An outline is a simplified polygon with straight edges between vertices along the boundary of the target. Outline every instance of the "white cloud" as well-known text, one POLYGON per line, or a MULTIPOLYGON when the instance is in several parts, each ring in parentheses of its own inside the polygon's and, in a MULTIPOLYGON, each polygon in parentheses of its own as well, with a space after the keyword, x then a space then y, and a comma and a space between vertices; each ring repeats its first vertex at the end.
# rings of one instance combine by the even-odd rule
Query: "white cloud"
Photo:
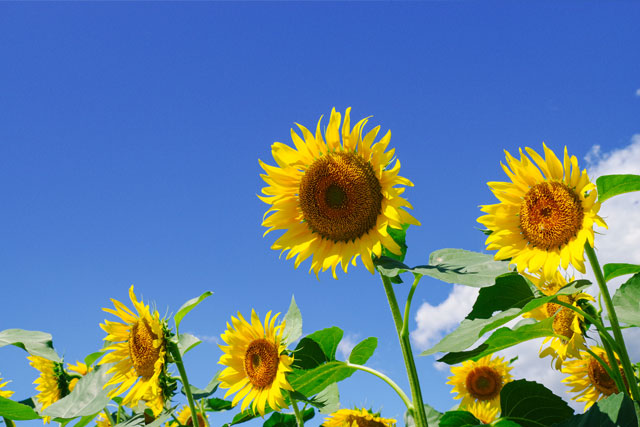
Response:
POLYGON ((342 356, 344 360, 348 360, 349 356, 350 356, 351 352, 357 343, 358 337, 356 334, 346 334, 338 344, 337 350, 342 356))
POLYGON ((201 335, 196 334, 192 332, 188 332, 203 342, 215 344, 219 344, 221 343, 219 337, 215 336, 201 335))
POLYGON ((636 96, 639 96, 640 98, 640 89, 637 89, 636 92, 636 96))

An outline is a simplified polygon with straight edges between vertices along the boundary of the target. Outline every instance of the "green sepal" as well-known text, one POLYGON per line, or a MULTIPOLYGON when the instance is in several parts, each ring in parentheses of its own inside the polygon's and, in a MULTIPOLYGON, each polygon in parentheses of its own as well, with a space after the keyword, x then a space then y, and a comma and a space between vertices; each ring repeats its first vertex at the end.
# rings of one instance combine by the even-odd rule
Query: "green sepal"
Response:
POLYGON ((0 348, 9 345, 13 345, 23 349, 33 356, 39 356, 52 361, 60 363, 62 360, 55 351, 53 347, 51 334, 39 331, 31 331, 19 329, 8 329, 0 332, 0 348))
POLYGON ((602 202, 614 196, 625 193, 636 191, 640 191, 640 176, 631 174, 621 174, 619 175, 604 175, 597 178, 596 182, 598 194, 598 202, 602 202))

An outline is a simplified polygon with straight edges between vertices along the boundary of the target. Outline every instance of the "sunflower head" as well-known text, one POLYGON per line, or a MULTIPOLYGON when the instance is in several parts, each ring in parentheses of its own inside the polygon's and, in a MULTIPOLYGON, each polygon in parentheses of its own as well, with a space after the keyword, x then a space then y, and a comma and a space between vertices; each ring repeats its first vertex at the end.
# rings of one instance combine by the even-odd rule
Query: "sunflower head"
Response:
POLYGON ((340 128, 341 114, 333 109, 323 137, 319 120, 315 135, 305 127, 298 125, 302 133, 301 137, 292 129, 291 134, 295 148, 278 142, 272 144, 272 153, 277 166, 271 166, 259 161, 266 174, 260 175, 267 184, 260 199, 271 206, 266 212, 262 225, 268 228, 264 235, 273 230, 287 230, 271 247, 276 250, 288 251, 287 260, 296 256, 295 267, 312 255, 311 270, 317 274, 331 267, 334 279, 336 266, 341 265, 345 273, 350 262, 354 265, 359 255, 369 271, 374 272, 372 255, 381 256, 383 246, 394 254, 401 254, 401 248, 390 235, 387 228, 401 229, 404 224, 420 225, 405 209, 412 207, 401 195, 405 188, 396 186, 413 186, 410 181, 397 175, 401 166, 398 160, 390 167, 395 150, 385 151, 390 141, 390 132, 377 142, 373 143, 379 131, 379 125, 362 137, 362 129, 368 119, 362 119, 352 129, 350 125, 350 109, 346 110, 344 122, 340 128))
POLYGON ((115 363, 107 372, 114 374, 105 386, 119 385, 109 392, 110 397, 118 396, 128 390, 122 404, 134 407, 140 400, 149 401, 155 401, 162 392, 159 381, 160 376, 166 368, 166 341, 165 337, 166 329, 166 322, 160 320, 159 314, 156 310, 152 313, 147 305, 137 300, 132 285, 129 291, 129 295, 136 312, 131 310, 119 301, 112 299, 115 309, 104 308, 103 310, 120 318, 119 322, 105 320, 100 326, 108 335, 103 339, 110 344, 104 349, 109 352, 101 359, 100 364, 115 363))
POLYGON ((446 383, 454 386, 452 393, 457 393, 454 399, 461 399, 460 408, 466 408, 474 402, 488 402, 492 408, 499 408, 500 403, 499 396, 503 386, 512 380, 511 374, 509 372, 512 368, 500 357, 493 357, 490 354, 476 361, 464 361, 461 366, 455 366, 451 368, 452 376, 447 378, 450 380, 446 383))
POLYGON ((349 409, 341 409, 333 413, 327 417, 322 425, 324 427, 394 427, 397 422, 395 419, 388 419, 380 417, 378 413, 373 413, 365 409, 356 409, 353 410, 349 409))
POLYGON ((3 382, 3 378, 0 377, 0 397, 10 398, 14 393, 14 391, 3 389, 10 381, 7 381, 3 382))
MULTIPOLYGON (((177 421, 173 421, 166 424, 166 427, 177 427, 178 425, 190 427, 194 425, 191 413, 190 406, 186 405, 177 413, 176 417, 177 421)), ((205 427, 209 426, 208 417, 204 414, 197 409, 197 419, 199 427, 205 427)))
MULTIPOLYGON (((29 356, 26 358, 30 361, 30 365, 39 371, 40 375, 33 383, 37 385, 36 389, 39 393, 35 396, 40 405, 40 409, 43 410, 55 402, 56 402, 69 394, 71 390, 70 385, 71 378, 68 373, 64 370, 62 363, 52 361, 39 356, 29 356)), ((42 420, 47 424, 51 421, 51 417, 45 416, 42 420)))
POLYGON ((227 329, 220 338, 228 345, 220 347, 223 353, 218 363, 227 367, 219 374, 220 388, 228 389, 224 397, 237 392, 232 402, 234 406, 244 398, 241 408, 243 412, 253 400, 252 409, 264 416, 267 403, 272 410, 277 411, 287 406, 285 402, 282 390, 293 390, 286 378, 286 373, 291 371, 290 367, 293 362, 293 358, 289 356, 282 338, 284 322, 276 326, 275 322, 280 313, 271 318, 271 312, 268 312, 263 325, 256 313, 252 309, 251 323, 247 322, 238 312, 238 318, 232 317, 232 326, 227 323, 227 329))
POLYGON ((593 223, 606 227, 605 223, 598 213, 600 205, 597 201, 596 185, 590 181, 586 171, 580 171, 576 157, 569 156, 565 146, 564 153, 564 163, 560 161, 552 150, 543 144, 545 159, 529 147, 525 149, 533 161, 520 149, 520 161, 506 152, 507 166, 501 165, 512 182, 488 182, 489 186, 500 203, 482 206, 481 210, 487 214, 478 218, 478 222, 486 226, 491 232, 486 241, 487 249, 499 251, 494 255, 497 260, 510 259, 520 273, 527 269, 533 273, 541 269, 546 277, 552 277, 560 265, 566 270, 570 264, 584 274, 584 246, 587 240, 592 247, 594 238, 593 223))

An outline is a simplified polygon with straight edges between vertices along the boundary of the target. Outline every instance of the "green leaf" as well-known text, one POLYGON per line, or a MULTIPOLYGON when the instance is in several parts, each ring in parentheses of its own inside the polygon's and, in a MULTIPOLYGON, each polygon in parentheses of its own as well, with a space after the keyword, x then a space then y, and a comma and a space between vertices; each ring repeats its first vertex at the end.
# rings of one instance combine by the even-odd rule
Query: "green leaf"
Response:
POLYGON ((536 382, 528 381, 523 379, 507 383, 500 392, 501 418, 516 422, 524 427, 543 427, 564 421, 573 415, 574 411, 559 397, 554 394, 544 386, 536 382))
POLYGON ((296 303, 293 294, 290 305, 290 306, 284 318, 285 326, 283 333, 283 338, 286 344, 290 344, 300 338, 302 334, 302 318, 301 313, 296 303))
POLYGON ((179 326, 181 322, 185 315, 198 305, 205 299, 213 294, 211 291, 207 291, 198 297, 189 300, 182 305, 178 310, 174 316, 174 319, 177 331, 179 330, 179 326))
MULTIPOLYGON (((429 405, 424 403, 424 407, 427 419, 428 426, 439 426, 440 421, 443 415, 443 414, 438 411, 429 405)), ((406 427, 415 427, 415 422, 414 418, 410 415, 409 411, 405 411, 404 418, 406 427)))
POLYGON ((458 284, 475 287, 484 287, 493 285, 496 277, 509 272, 508 262, 504 261, 495 261, 493 255, 474 252, 461 249, 441 249, 431 253, 429 260, 429 266, 419 267, 415 267, 412 272, 432 277, 448 283, 458 284))
POLYGON ((0 348, 9 345, 14 345, 23 349, 32 355, 44 357, 46 359, 56 362, 62 361, 53 348, 51 334, 38 331, 31 331, 19 329, 8 329, 0 332, 0 348))
POLYGON ((614 295, 613 301, 618 318, 619 321, 633 326, 640 326, 640 273, 638 273, 633 276, 618 289, 614 295))
POLYGON ((456 411, 449 411, 444 413, 440 419, 439 427, 455 427, 474 426, 480 425, 484 424, 469 412, 462 410, 458 410, 456 411))
POLYGON ((34 409, 28 406, 14 401, 4 397, 0 397, 0 416, 4 417, 11 420, 29 420, 38 419, 42 418, 34 411, 34 409))
POLYGON ((178 335, 178 341, 177 343, 179 352, 183 356, 190 350, 194 348, 198 345, 201 344, 201 340, 191 334, 187 333, 182 333, 178 335))
POLYGON ((636 191, 640 191, 640 176, 629 174, 622 174, 620 175, 606 175, 598 177, 596 181, 598 196, 598 202, 602 202, 614 196, 625 193, 636 191))
MULTIPOLYGON (((220 383, 221 382, 217 379, 220 372, 221 371, 217 372, 204 389, 200 389, 190 384, 190 387, 192 394, 194 400, 198 400, 209 397, 211 395, 217 390, 220 383)), ((187 395, 184 391, 184 385, 180 393, 187 395)))
POLYGON ((99 365, 79 379, 73 391, 68 395, 62 399, 55 402, 43 410, 41 414, 55 418, 75 418, 75 417, 92 415, 102 410, 110 400, 107 394, 114 386, 103 388, 113 374, 106 374, 111 365, 99 365))
POLYGON ((492 425, 495 427, 521 427, 520 424, 516 423, 516 422, 505 419, 500 419, 492 425))
POLYGON ((210 398, 205 401, 206 403, 205 410, 211 412, 215 412, 224 411, 228 410, 232 408, 232 403, 233 402, 218 398, 210 398))
POLYGON ((617 394, 611 395, 592 406, 585 414, 576 415, 555 427, 581 427, 598 426, 603 427, 626 426, 637 427, 638 423, 636 412, 634 408, 634 402, 622 392, 617 394))
POLYGON ((330 414, 336 411, 340 408, 339 391, 337 383, 333 383, 328 386, 322 391, 316 395, 315 400, 317 402, 316 406, 319 407, 319 413, 324 414, 330 414))
POLYGON ((323 390, 331 384, 337 382, 341 381, 351 376, 356 370, 348 367, 346 363, 339 361, 331 361, 309 370, 295 370, 291 373, 287 377, 291 386, 297 391, 306 396, 311 396, 323 390))
POLYGON ((101 357, 105 353, 102 351, 98 352, 95 352, 88 355, 84 358, 84 362, 87 366, 88 367, 90 366, 101 357))
POLYGON ((628 274, 634 274, 640 272, 640 265, 629 264, 621 263, 613 263, 609 264, 606 264, 603 266, 605 281, 608 281, 616 277, 628 274))
MULTIPOLYGON (((263 423, 263 427, 297 427, 297 421, 295 415, 290 414, 286 414, 279 412, 275 412, 263 423)), ((309 408, 303 411, 302 415, 305 422, 313 418, 315 414, 314 408, 309 408)))
POLYGON ((348 359, 350 363, 362 365, 367 362, 372 355, 377 347, 378 341, 376 337, 369 337, 357 344, 352 350, 348 359))
POLYGON ((493 286, 480 289, 478 296, 473 306, 472 310, 466 318, 469 319, 483 318, 487 319, 491 317, 494 312, 507 310, 511 308, 522 308, 535 297, 525 279, 517 273, 509 273, 504 275, 497 277, 493 286))
POLYGON ((87 425, 95 419, 98 414, 96 412, 96 414, 84 416, 80 418, 80 420, 74 424, 74 427, 83 427, 87 425))
POLYGON ((329 361, 324 352, 318 343, 312 339, 305 337, 300 340, 294 351, 294 361, 292 367, 298 369, 311 369, 329 361))
POLYGON ((335 360, 335 355, 338 345, 342 338, 343 332, 339 327, 331 327, 317 331, 307 336, 306 338, 314 340, 321 348, 329 361, 335 360))

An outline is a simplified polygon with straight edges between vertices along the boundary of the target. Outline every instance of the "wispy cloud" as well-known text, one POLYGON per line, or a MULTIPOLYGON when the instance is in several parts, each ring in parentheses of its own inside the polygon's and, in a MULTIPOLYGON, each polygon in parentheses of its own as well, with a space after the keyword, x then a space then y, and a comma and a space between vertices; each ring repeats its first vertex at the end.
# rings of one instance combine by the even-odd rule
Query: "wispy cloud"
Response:
POLYGON ((337 350, 342 356, 344 360, 347 360, 358 341, 358 335, 350 333, 344 336, 338 345, 337 350))
POLYGON ((219 337, 217 336, 202 335, 195 333, 191 332, 187 332, 193 335, 203 342, 208 343, 210 343, 220 345, 221 341, 219 337))
POLYGON ((636 96, 639 96, 640 98, 640 89, 637 89, 636 92, 636 96))

